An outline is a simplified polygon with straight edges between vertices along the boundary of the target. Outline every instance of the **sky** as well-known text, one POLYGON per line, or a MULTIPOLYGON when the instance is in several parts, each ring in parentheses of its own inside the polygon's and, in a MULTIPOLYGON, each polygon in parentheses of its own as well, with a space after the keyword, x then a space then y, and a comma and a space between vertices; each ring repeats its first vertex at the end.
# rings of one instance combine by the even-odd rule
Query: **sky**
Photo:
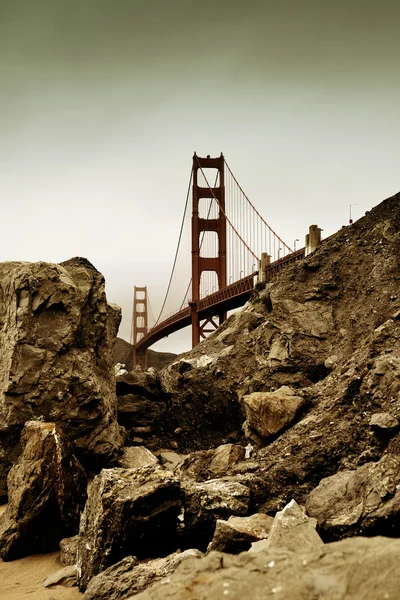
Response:
MULTIPOLYGON (((303 240, 310 224, 318 223, 326 237, 348 222, 350 206, 354 220, 399 189, 400 73, 400 3, 393 0, 218 0, 0 0, 0 260, 60 262, 77 255, 87 257, 105 277, 108 301, 121 305, 123 314, 119 335, 130 340, 133 286, 147 285, 154 314, 160 309, 172 267, 188 186, 193 154, 218 156, 222 151, 243 189, 266 220, 291 247, 295 239, 303 240)), ((153 349, 176 352, 189 349, 191 335, 182 331, 158 343, 153 349)))

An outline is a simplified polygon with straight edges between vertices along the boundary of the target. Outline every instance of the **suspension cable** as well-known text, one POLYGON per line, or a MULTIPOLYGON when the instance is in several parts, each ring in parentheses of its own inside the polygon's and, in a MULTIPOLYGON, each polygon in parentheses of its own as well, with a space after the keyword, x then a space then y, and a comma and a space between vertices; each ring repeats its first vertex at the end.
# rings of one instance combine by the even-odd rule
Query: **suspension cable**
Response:
POLYGON ((186 199, 184 211, 182 219, 179 237, 176 250, 172 269, 167 289, 161 309, 156 321, 155 322, 154 327, 158 324, 165 306, 170 289, 174 273, 178 255, 178 253, 182 236, 188 203, 192 181, 193 173, 193 167, 191 171, 190 177, 186 199))
POLYGON ((225 164, 230 174, 238 187, 252 208, 256 213, 258 216, 262 221, 279 240, 290 252, 294 252, 293 251, 280 237, 264 219, 260 213, 257 210, 243 190, 226 161, 224 158, 224 160, 225 164))

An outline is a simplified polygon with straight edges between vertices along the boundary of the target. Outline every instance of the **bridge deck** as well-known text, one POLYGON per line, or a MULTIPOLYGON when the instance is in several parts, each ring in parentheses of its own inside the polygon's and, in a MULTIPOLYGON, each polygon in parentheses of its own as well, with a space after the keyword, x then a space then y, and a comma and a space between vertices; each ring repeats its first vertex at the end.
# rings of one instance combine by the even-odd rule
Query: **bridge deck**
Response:
MULTIPOLYGON (((257 273, 253 273, 240 280, 235 282, 216 292, 207 296, 199 301, 197 305, 197 313, 201 319, 238 308, 244 304, 249 299, 254 288, 254 281, 257 273)), ((135 347, 136 351, 144 351, 156 342, 165 337, 191 324, 191 316, 190 307, 186 307, 166 319, 148 331, 146 335, 139 340, 135 347)), ((291 254, 276 261, 270 265, 266 271, 268 281, 272 279, 277 273, 290 264, 304 258, 305 254, 305 249, 303 248, 291 254)))

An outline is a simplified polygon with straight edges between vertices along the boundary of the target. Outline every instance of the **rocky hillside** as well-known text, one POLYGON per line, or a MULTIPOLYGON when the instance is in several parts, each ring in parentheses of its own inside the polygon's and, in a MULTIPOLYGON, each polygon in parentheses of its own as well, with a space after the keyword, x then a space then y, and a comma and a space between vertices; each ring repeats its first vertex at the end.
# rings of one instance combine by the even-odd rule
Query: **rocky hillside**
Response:
POLYGON ((322 478, 344 468, 354 468, 399 448, 398 421, 400 408, 400 194, 383 202, 361 219, 323 242, 318 250, 304 260, 288 268, 267 285, 259 287, 242 311, 230 317, 219 329, 200 345, 162 372, 162 381, 171 398, 169 410, 169 433, 183 451, 209 447, 223 441, 237 441, 243 439, 242 427, 247 415, 246 432, 253 445, 259 449, 254 469, 257 474, 253 482, 257 508, 273 512, 292 497, 300 500, 322 478), (254 392, 273 392, 287 385, 292 393, 303 400, 293 426, 267 436, 253 424, 249 427, 247 398, 254 392), (392 427, 372 425, 377 413, 390 415, 392 427))

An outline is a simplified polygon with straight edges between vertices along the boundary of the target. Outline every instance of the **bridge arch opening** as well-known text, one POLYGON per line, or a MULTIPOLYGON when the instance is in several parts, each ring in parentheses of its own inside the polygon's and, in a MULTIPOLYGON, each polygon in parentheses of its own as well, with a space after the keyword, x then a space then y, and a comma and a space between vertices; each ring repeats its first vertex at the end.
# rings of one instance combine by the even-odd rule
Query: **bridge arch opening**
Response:
POLYGON ((199 217, 202 219, 217 219, 219 216, 219 206, 214 198, 200 198, 198 207, 199 213, 199 217))
POLYGON ((213 258, 218 256, 219 242, 217 233, 213 231, 206 231, 201 233, 200 240, 200 257, 205 258, 213 258))
POLYGON ((216 271, 203 271, 201 275, 200 282, 200 298, 203 298, 217 291, 218 291, 218 277, 216 271))
POLYGON ((219 169, 215 168, 203 167, 202 170, 198 168, 197 177, 197 182, 198 186, 206 188, 211 187, 211 188, 220 186, 219 185, 220 174, 219 169))

